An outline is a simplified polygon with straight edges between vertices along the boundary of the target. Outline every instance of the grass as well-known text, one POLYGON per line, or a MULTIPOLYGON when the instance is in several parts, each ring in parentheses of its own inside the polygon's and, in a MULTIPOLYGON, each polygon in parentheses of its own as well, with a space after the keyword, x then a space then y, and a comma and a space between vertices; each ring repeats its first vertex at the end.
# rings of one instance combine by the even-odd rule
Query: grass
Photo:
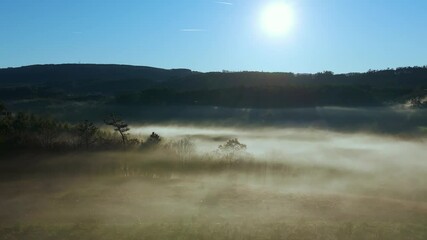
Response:
POLYGON ((0 162, 0 239, 153 239, 356 239, 427 239, 427 193, 424 189, 425 174, 422 168, 405 164, 376 168, 375 162, 366 162, 370 170, 348 168, 326 164, 303 164, 282 157, 275 159, 261 159, 251 158, 235 162, 204 156, 197 156, 184 160, 167 152, 98 152, 94 153, 54 154, 34 154, 28 153, 14 156, 0 162))
POLYGON ((19 225, 0 229, 0 239, 16 240, 25 239, 29 240, 36 239, 86 239, 90 240, 95 239, 113 240, 120 239, 126 240, 147 239, 225 239, 229 240, 248 239, 303 239, 360 240, 367 239, 374 240, 378 239, 399 240, 403 239, 420 240, 426 239, 427 235, 427 226, 420 224, 395 224, 373 223, 339 223, 335 224, 319 223, 301 223, 297 224, 277 223, 269 224, 257 223, 258 224, 235 223, 231 224, 227 223, 204 224, 194 223, 175 223, 177 224, 125 225, 109 225, 87 224, 79 224, 67 226, 42 226, 38 225, 28 226, 19 225))

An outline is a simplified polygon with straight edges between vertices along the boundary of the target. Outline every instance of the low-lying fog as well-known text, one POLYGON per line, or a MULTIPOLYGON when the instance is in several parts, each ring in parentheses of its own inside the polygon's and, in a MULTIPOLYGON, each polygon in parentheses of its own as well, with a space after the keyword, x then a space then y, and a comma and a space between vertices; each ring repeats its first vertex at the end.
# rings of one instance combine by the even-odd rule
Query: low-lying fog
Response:
POLYGON ((368 157, 374 155, 381 156, 380 159, 389 159, 387 163, 392 164, 394 159, 405 159, 405 164, 416 163, 427 164, 427 161, 419 161, 427 151, 426 142, 427 138, 413 138, 394 136, 390 135, 386 136, 360 132, 361 133, 343 133, 313 128, 230 128, 208 127, 186 126, 161 126, 151 125, 131 129, 133 134, 138 135, 144 138, 154 131, 166 140, 170 140, 187 138, 193 141, 199 154, 214 150, 228 139, 238 138, 240 142, 247 145, 247 151, 255 156, 265 158, 267 157, 292 159, 297 162, 306 161, 311 164, 315 163, 330 164, 338 164, 349 161, 355 163, 359 160, 364 159, 364 161, 372 160, 368 157))
MULTIPOLYGON (((427 138, 403 138, 396 136, 377 135, 363 132, 357 133, 342 133, 312 128, 225 128, 186 126, 157 126, 153 125, 133 129, 133 133, 143 136, 154 131, 166 139, 170 140, 187 138, 193 141, 199 154, 205 154, 217 149, 219 145, 225 143, 227 139, 238 138, 241 143, 247 145, 247 152, 254 156, 256 161, 271 162, 310 167, 329 168, 350 173, 359 173, 376 175, 375 178, 383 184, 389 180, 401 179, 399 183, 392 182, 397 186, 404 181, 414 180, 410 187, 424 188, 427 182, 423 182, 420 176, 427 175, 427 138)), ((344 184, 345 179, 335 179, 333 184, 337 187, 344 184)), ((366 182, 366 186, 374 185, 379 182, 366 182)))
MULTIPOLYGON (((372 223, 391 222, 395 224, 411 223, 420 224, 427 221, 427 139, 420 137, 414 138, 364 133, 343 133, 311 128, 224 128, 188 126, 170 126, 152 125, 132 128, 132 134, 145 137, 156 131, 163 139, 164 143, 184 138, 192 139, 198 155, 187 162, 177 164, 174 158, 161 150, 157 152, 147 153, 137 151, 86 153, 30 157, 45 158, 32 169, 42 174, 20 174, 18 180, 11 179, 2 181, 0 187, 0 224, 37 222, 58 223, 86 222, 148 224, 158 222, 204 222, 211 226, 226 223, 246 223, 255 227, 251 231, 258 231, 262 224, 283 222, 318 221, 336 224, 347 222, 363 222, 372 223), (213 160, 205 158, 227 140, 233 138, 238 138, 240 142, 247 145, 247 150, 252 156, 249 160, 223 168, 213 160)), ((390 230, 400 225, 390 225, 390 230)))

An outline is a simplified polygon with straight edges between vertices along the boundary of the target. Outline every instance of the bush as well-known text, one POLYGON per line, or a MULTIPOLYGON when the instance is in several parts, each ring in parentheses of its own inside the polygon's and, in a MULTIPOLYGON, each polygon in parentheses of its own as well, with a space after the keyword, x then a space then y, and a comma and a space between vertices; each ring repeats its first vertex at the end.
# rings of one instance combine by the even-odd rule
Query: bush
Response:
POLYGON ((85 121, 77 125, 76 128, 77 134, 79 138, 79 144, 80 146, 84 145, 87 149, 95 143, 98 139, 97 140, 97 135, 99 131, 99 128, 95 126, 95 124, 86 120, 85 121))
POLYGON ((195 145, 190 138, 185 138, 167 143, 166 148, 177 156, 180 160, 185 161, 191 159, 193 155, 194 157, 195 151, 195 145))
POLYGON ((232 162, 236 162, 250 157, 250 154, 246 152, 247 146, 244 144, 240 143, 238 139, 234 138, 229 140, 224 144, 219 146, 217 150, 215 152, 218 157, 223 160, 229 161, 230 163, 232 162))

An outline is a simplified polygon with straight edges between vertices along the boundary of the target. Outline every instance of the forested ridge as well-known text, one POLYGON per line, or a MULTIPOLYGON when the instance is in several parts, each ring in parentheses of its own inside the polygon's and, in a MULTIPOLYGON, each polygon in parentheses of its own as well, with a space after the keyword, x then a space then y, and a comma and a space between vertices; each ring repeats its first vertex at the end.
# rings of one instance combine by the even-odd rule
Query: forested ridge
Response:
POLYGON ((59 65, 38 65, 15 68, 8 68, 0 69, 0 100, 9 101, 28 99, 57 99, 69 101, 110 101, 121 104, 164 105, 201 105, 235 107, 249 107, 266 108, 328 106, 378 106, 405 102, 415 98, 422 98, 426 95, 427 83, 427 67, 409 67, 381 70, 372 70, 362 73, 335 74, 329 71, 312 74, 291 73, 249 72, 251 71, 233 72, 226 71, 202 73, 184 69, 173 69, 169 70, 157 68, 121 65, 75 64, 63 64, 59 65))

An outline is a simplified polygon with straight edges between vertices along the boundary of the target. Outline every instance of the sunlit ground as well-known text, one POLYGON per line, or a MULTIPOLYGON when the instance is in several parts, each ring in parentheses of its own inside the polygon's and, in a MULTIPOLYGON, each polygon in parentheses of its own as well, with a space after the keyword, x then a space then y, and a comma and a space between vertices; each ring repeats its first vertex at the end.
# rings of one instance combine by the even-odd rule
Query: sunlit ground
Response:
POLYGON ((154 130, 166 139, 190 137, 196 145, 197 150, 193 157, 182 159, 160 150, 152 153, 130 152, 108 152, 69 154, 23 154, 12 161, 2 160, 0 190, 0 239, 427 239, 427 157, 426 139, 418 138, 413 139, 357 133, 348 134, 312 129, 286 129, 260 128, 244 129, 146 126, 133 131, 144 136, 154 130), (220 161, 210 157, 219 144, 232 137, 238 137, 241 142, 247 145, 251 158, 238 162, 220 161))

